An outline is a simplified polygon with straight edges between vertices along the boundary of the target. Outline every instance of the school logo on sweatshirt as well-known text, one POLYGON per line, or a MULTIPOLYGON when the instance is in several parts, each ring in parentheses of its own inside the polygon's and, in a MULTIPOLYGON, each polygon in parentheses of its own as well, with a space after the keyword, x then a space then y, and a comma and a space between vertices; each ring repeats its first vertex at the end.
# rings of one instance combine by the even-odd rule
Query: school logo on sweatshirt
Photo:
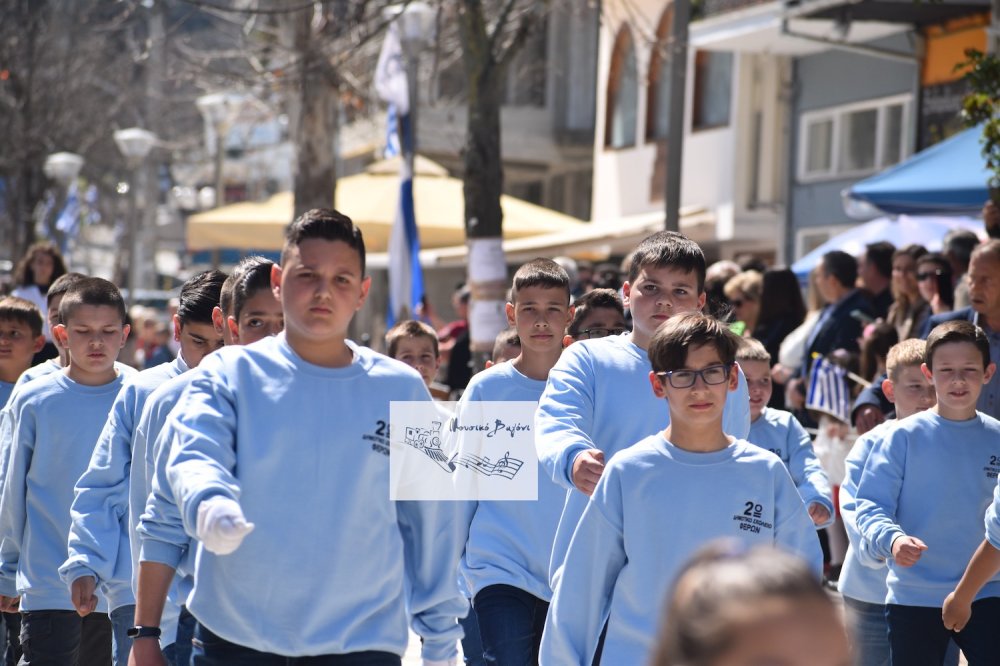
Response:
POLYGON ((983 469, 988 479, 996 479, 1000 473, 1000 456, 994 455, 990 455, 988 464, 983 469))
POLYGON ((764 513, 764 508, 762 504, 753 500, 747 500, 742 503, 742 510, 733 516, 733 520, 738 523, 738 530, 759 535, 762 529, 769 530, 773 530, 773 525, 762 518, 764 513))
POLYGON ((384 420, 381 419, 376 422, 374 427, 370 433, 365 433, 362 437, 363 440, 370 442, 372 451, 388 456, 390 451, 389 444, 389 424, 384 420))

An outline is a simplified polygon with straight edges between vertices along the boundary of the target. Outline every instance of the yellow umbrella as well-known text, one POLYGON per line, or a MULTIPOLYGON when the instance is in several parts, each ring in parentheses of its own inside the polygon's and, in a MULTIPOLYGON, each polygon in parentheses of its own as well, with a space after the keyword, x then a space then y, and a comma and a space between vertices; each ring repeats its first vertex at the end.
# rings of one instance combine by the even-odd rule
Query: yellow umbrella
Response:
MULTIPOLYGON (((187 243, 190 250, 230 249, 272 251, 281 250, 283 229, 292 220, 293 198, 291 192, 282 192, 261 203, 238 203, 190 216, 187 227, 187 243)), ((386 250, 398 203, 399 191, 399 158, 373 164, 363 173, 338 179, 335 207, 351 217, 362 230, 368 252, 382 252, 386 250)), ((463 181, 448 176, 445 168, 418 155, 415 166, 414 191, 415 214, 422 248, 436 248, 465 244, 463 181)), ((588 225, 570 216, 504 194, 500 201, 504 212, 504 239, 522 238, 548 233, 587 229, 588 225)))

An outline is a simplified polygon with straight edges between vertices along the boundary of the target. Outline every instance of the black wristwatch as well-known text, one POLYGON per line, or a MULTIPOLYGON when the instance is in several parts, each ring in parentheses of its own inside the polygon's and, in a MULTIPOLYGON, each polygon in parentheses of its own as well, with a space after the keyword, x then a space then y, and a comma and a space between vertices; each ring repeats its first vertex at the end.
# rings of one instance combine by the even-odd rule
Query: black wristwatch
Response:
POLYGON ((160 638, 161 634, 161 630, 159 627, 141 626, 134 626, 126 630, 127 636, 132 639, 143 638, 160 638))

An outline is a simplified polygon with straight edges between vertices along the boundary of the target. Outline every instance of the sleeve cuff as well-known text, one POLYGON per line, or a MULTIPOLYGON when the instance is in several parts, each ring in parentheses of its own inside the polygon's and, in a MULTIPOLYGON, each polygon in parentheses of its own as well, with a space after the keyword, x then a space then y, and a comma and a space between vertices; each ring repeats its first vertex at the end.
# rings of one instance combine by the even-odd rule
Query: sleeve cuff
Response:
POLYGON ((60 577, 67 586, 71 586, 74 581, 82 577, 89 576, 93 577, 98 585, 103 581, 98 574, 80 561, 74 561, 65 563, 59 570, 60 577))
POLYGON ((141 542, 139 558, 139 562, 153 562, 171 567, 177 569, 187 549, 187 545, 183 546, 179 546, 154 539, 142 538, 141 542))

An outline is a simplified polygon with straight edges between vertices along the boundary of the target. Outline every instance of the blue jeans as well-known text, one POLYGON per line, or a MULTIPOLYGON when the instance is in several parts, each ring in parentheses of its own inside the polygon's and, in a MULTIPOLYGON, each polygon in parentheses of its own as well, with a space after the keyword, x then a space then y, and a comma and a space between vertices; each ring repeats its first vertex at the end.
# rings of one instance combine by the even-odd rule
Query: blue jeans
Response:
POLYGON ((110 613, 110 618, 112 625, 113 638, 112 647, 112 659, 114 666, 127 666, 133 640, 127 636, 127 630, 134 625, 135 605, 131 604, 117 608, 110 613))
POLYGON ((462 646, 464 663, 468 666, 485 666, 482 641, 477 617, 475 609, 470 607, 468 615, 464 618, 460 619, 459 623, 464 632, 464 636, 461 642, 462 646))
POLYGON ((103 613, 91 613, 82 618, 74 611, 52 610, 22 612, 21 633, 20 638, 22 653, 20 666, 105 666, 111 664, 112 627, 108 615, 103 613))
POLYGON ((1000 624, 1000 599, 991 597, 973 602, 971 619, 961 632, 954 632, 945 628, 941 618, 941 608, 908 606, 890 604, 886 606, 886 617, 888 622, 892 666, 937 666, 943 663, 948 653, 950 640, 954 640, 966 656, 969 666, 991 666, 997 663, 996 644, 996 629, 1000 624))
POLYGON ((526 666, 538 664, 539 647, 549 604, 525 591, 509 585, 490 585, 476 595, 473 603, 478 619, 486 663, 502 666, 526 666))
POLYGON ((192 644, 192 639, 196 621, 186 607, 182 606, 180 611, 175 642, 164 648, 163 653, 168 666, 189 666, 191 662, 192 644))
POLYGON ((217 636, 199 623, 195 627, 192 643, 192 666, 230 666, 236 664, 245 666, 401 666, 401 657, 391 653, 371 651, 344 654, 301 657, 289 657, 261 652, 232 643, 217 636))
POLYGON ((890 662, 890 650, 885 605, 869 603, 843 596, 847 624, 853 652, 853 663, 857 666, 888 666, 890 662))

